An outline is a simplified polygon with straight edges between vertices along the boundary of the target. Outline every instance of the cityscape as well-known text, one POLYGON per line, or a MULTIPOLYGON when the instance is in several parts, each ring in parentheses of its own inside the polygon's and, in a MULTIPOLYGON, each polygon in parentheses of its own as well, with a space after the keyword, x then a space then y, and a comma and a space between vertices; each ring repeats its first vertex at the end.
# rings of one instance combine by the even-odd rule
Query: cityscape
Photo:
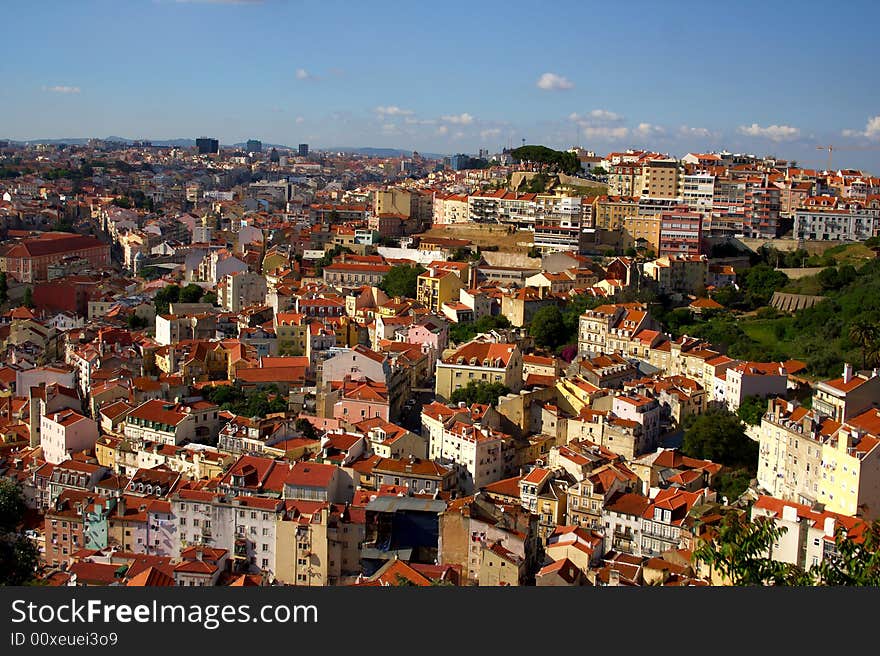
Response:
MULTIPOLYGON (((21 97, 0 131, 0 585, 66 587, 477 587, 817 586, 880 585, 880 239, 880 108, 872 89, 830 121, 824 108, 804 109, 801 123, 742 108, 703 123, 686 100, 673 113, 643 122, 659 102, 630 103, 631 90, 602 87, 604 100, 565 100, 589 87, 586 73, 562 58, 520 65, 522 108, 503 116, 495 98, 449 105, 459 88, 438 72, 425 72, 445 96, 402 96, 412 61, 386 72, 385 101, 369 96, 363 109, 332 104, 330 86, 363 83, 348 43, 332 54, 286 62, 288 80, 276 96, 245 91, 275 69, 269 61, 236 91, 229 62, 228 95, 260 106, 247 128, 222 104, 197 106, 171 81, 153 92, 182 96, 160 112, 128 87, 108 61, 102 80, 73 74, 90 45, 21 97), (98 86, 117 84, 94 115, 98 86)), ((241 27, 292 7, 272 2, 156 2, 119 8, 125 18, 241 27)), ((177 44, 170 54, 197 61, 190 45, 177 44)), ((39 58, 22 65, 35 80, 39 58)), ((419 8, 421 30, 434 12, 419 8)), ((206 64, 201 86, 217 71, 206 64)))

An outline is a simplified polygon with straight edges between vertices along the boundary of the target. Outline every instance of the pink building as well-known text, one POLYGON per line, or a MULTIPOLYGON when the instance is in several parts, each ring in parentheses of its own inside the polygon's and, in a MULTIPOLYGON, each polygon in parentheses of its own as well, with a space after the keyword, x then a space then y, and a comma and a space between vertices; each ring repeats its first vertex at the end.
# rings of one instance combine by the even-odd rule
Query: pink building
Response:
POLYGON ((390 422, 390 406, 387 386, 383 383, 366 380, 352 380, 347 376, 344 381, 332 385, 334 391, 338 396, 334 404, 333 417, 352 424, 372 418, 378 417, 390 422))
POLYGON ((93 448, 99 434, 97 423, 73 410, 67 409, 42 417, 40 428, 40 442, 45 460, 53 464, 58 464, 67 459, 71 453, 93 448))
POLYGON ((424 353, 428 354, 430 359, 429 367, 432 371, 439 355, 448 347, 448 322, 430 316, 422 320, 417 324, 410 326, 403 334, 407 343, 421 345, 424 353))
POLYGON ((661 417, 661 409, 657 400, 635 393, 631 393, 624 395, 616 396, 613 401, 612 410, 614 414, 623 419, 634 421, 642 426, 644 438, 650 449, 656 444, 659 438, 661 417))

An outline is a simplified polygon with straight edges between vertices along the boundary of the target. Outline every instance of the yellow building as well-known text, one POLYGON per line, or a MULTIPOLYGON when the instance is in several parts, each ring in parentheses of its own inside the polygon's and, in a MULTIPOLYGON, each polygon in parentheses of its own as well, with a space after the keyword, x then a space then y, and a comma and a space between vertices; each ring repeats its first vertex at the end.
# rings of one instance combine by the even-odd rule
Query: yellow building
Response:
POLYGON ((621 245, 623 249, 636 248, 643 246, 655 253, 659 252, 661 220, 658 216, 651 217, 647 216, 628 216, 623 219, 623 228, 624 232, 621 245))
POLYGON ((435 392, 439 400, 444 401, 449 399, 453 391, 467 386, 469 382, 502 383, 516 394, 522 387, 522 357, 519 347, 515 344, 494 343, 471 341, 437 363, 435 392))
POLYGON ((479 586, 518 586, 522 584, 525 571, 525 560, 517 554, 506 549, 498 542, 483 546, 479 574, 479 586))
POLYGON ((355 521, 349 510, 323 503, 300 501, 288 503, 285 512, 276 524, 276 561, 275 580, 290 585, 317 587, 341 584, 344 576, 354 576, 359 570, 359 544, 364 540, 364 524, 355 521))
POLYGON ((604 195, 597 196, 593 202, 594 227, 609 230, 618 230, 623 224, 624 219, 628 216, 634 216, 638 214, 638 199, 630 196, 620 196, 604 195))
POLYGON ((660 198, 664 199, 680 197, 681 193, 681 171, 680 164, 675 160, 657 159, 648 162, 643 166, 641 195, 651 198, 660 198))
POLYGON ((594 385, 581 376, 578 375, 557 380, 556 389, 559 394, 558 401, 559 407, 565 411, 578 416, 583 410, 591 408, 595 399, 606 395, 605 391, 594 385))
POLYGON ((436 313, 440 314, 442 305, 448 301, 457 300, 459 296, 459 291, 463 286, 461 279, 457 274, 451 271, 438 270, 437 268, 432 268, 418 276, 417 284, 417 300, 436 313))
POLYGON ((412 211, 412 195, 409 191, 402 189, 389 189, 375 192, 373 200, 373 213, 375 217, 381 214, 399 214, 410 218, 412 211))
POLYGON ((825 510, 850 516, 858 516, 868 520, 880 518, 880 467, 877 462, 880 457, 880 439, 857 428, 844 426, 822 446, 822 474, 819 480, 819 502, 824 504, 825 510))

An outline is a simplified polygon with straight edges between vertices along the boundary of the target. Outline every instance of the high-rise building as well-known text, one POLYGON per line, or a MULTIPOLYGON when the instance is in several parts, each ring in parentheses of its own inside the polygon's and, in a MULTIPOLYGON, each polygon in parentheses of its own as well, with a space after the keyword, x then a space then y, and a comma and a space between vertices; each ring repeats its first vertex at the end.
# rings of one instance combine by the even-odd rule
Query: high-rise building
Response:
POLYGON ((196 138, 196 146, 199 154, 215 154, 219 153, 219 142, 217 139, 205 137, 196 138))
POLYGON ((262 141, 252 139, 247 141, 246 146, 246 152, 262 152, 262 141))
POLYGON ((298 155, 303 157, 308 156, 309 152, 309 145, 304 143, 298 145, 298 155))

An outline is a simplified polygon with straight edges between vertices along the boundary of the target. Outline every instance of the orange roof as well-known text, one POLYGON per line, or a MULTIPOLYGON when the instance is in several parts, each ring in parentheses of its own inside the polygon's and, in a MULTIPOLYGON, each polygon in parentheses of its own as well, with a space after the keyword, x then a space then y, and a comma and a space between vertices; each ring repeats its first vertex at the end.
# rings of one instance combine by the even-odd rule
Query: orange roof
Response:
POLYGON ((473 361, 475 366, 506 368, 516 346, 515 344, 504 344, 484 342, 471 342, 464 345, 442 361, 445 364, 453 364, 468 365, 473 361))

